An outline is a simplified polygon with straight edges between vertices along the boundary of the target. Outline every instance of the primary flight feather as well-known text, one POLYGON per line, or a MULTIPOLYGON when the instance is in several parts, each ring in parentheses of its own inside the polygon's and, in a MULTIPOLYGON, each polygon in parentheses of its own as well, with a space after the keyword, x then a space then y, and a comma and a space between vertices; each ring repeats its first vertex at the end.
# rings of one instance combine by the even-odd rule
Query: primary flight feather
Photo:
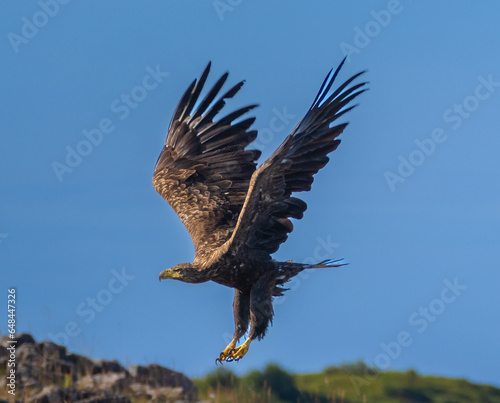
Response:
POLYGON ((348 123, 332 124, 341 116, 354 107, 350 101, 366 90, 364 82, 352 84, 362 73, 355 74, 331 93, 331 88, 345 60, 334 72, 330 71, 306 115, 273 154, 256 170, 256 163, 261 151, 245 149, 257 137, 257 131, 249 130, 255 119, 243 117, 257 104, 241 108, 217 120, 216 116, 223 109, 226 99, 231 98, 241 89, 243 82, 238 83, 222 95, 219 95, 229 73, 224 74, 201 100, 200 96, 211 68, 210 62, 199 79, 192 82, 182 97, 172 117, 164 146, 157 161, 153 177, 154 188, 172 207, 187 229, 194 243, 195 255, 193 263, 182 263, 160 273, 160 279, 175 279, 189 283, 202 283, 210 280, 235 289, 233 305, 235 326, 234 338, 219 356, 217 362, 239 360, 246 354, 252 340, 263 338, 273 315, 272 298, 283 294, 283 284, 304 269, 340 266, 334 261, 329 260, 310 265, 291 262, 279 262, 271 258, 293 229, 290 218, 301 219, 308 205, 300 199, 291 195, 295 192, 310 190, 314 175, 329 161, 327 154, 336 149, 340 142, 338 138, 348 123), (243 345, 236 346, 239 339, 245 335, 250 325, 248 336, 243 345))

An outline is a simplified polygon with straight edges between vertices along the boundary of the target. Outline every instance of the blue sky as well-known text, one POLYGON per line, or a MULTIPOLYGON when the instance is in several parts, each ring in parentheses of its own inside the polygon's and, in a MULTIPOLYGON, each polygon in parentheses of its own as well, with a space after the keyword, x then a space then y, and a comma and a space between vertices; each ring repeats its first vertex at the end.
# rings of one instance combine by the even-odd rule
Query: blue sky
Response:
MULTIPOLYGON (((295 279, 288 294, 275 305, 276 318, 264 341, 253 343, 247 358, 228 367, 242 373, 273 360, 295 372, 318 371, 329 365, 361 359, 382 369, 415 369, 421 373, 451 376, 500 385, 497 375, 500 325, 498 318, 500 270, 500 174, 498 156, 500 145, 500 56, 498 49, 500 5, 496 3, 391 1, 306 3, 231 1, 162 1, 110 3, 44 0, 28 2, 5 1, 1 4, 0 127, 0 174, 2 179, 0 229, 1 293, 17 288, 17 330, 31 332, 38 340, 49 339, 64 343, 71 351, 134 365, 155 362, 197 377, 214 368, 214 361, 232 334, 232 290, 212 283, 197 285, 158 281, 159 272, 178 263, 192 261, 193 248, 186 230, 167 204, 154 191, 150 180, 173 111, 187 85, 212 61, 211 83, 227 70, 231 85, 245 78, 246 85, 226 110, 257 102, 255 127, 263 136, 255 143, 267 157, 305 114, 329 68, 337 66, 347 51, 349 58, 340 75, 341 81, 366 68, 371 90, 359 98, 360 106, 344 117, 351 122, 330 162, 317 176, 311 192, 301 195, 310 208, 274 258, 301 261, 343 257, 351 264, 337 270, 319 270, 295 279), (278 115, 287 116, 277 128, 273 123, 278 115)), ((1 332, 6 332, 6 319, 0 321, 1 332)))

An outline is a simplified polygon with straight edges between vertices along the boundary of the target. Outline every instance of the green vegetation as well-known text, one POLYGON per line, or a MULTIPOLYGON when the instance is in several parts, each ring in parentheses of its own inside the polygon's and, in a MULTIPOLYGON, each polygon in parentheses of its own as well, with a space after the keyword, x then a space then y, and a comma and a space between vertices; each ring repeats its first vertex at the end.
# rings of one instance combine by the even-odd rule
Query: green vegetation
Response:
POLYGON ((402 372, 380 372, 375 368, 371 368, 362 362, 329 367, 321 373, 311 374, 291 374, 276 364, 268 364, 262 371, 254 370, 243 376, 238 376, 226 367, 220 367, 203 378, 194 381, 198 388, 200 400, 218 403, 234 402, 245 403, 259 402, 274 403, 296 402, 313 403, 470 403, 500 403, 500 389, 491 386, 474 384, 462 379, 454 379, 419 375, 413 370, 402 372))

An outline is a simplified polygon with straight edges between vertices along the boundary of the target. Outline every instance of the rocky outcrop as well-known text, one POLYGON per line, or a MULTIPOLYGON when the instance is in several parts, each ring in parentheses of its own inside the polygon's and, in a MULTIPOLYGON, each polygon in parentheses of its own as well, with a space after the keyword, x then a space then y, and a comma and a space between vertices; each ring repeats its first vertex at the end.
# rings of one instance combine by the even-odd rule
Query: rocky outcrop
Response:
POLYGON ((0 339, 0 399, 11 401, 12 396, 7 393, 7 365, 10 355, 9 347, 15 344, 16 378, 16 401, 22 401, 38 403, 66 402, 93 403, 120 403, 140 401, 171 402, 197 402, 197 390, 193 383, 183 374, 155 364, 144 366, 135 365, 126 370, 118 361, 92 360, 84 356, 67 352, 65 347, 47 341, 36 343, 30 334, 18 334, 14 344, 6 335, 0 339))

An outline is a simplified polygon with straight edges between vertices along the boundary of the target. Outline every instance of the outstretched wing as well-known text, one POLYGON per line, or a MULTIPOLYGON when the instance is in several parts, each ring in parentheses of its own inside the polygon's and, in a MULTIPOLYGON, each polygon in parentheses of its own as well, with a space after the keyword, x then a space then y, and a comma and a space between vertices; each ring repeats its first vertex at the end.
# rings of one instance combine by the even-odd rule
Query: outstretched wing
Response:
POLYGON ((213 119, 225 105, 225 99, 232 98, 242 86, 243 82, 237 84, 215 101, 228 76, 228 72, 222 76, 195 109, 195 107, 210 70, 210 62, 199 79, 194 80, 182 97, 173 115, 164 146, 156 164, 153 179, 154 188, 170 205, 183 222, 193 241, 196 253, 195 262, 205 260, 214 249, 222 245, 231 237, 248 190, 250 180, 256 166, 255 162, 261 154, 258 150, 245 150, 246 146, 256 138, 256 131, 248 131, 255 118, 249 118, 233 123, 257 105, 252 105, 239 109, 216 121, 213 119))
POLYGON ((329 95, 333 83, 345 60, 345 58, 334 73, 330 71, 312 105, 302 120, 274 153, 258 169, 253 175, 243 209, 232 237, 224 247, 231 249, 243 246, 273 254, 287 238, 287 234, 294 229, 289 217, 300 219, 308 206, 300 199, 290 196, 294 192, 310 190, 314 175, 329 161, 327 154, 336 149, 340 142, 338 138, 348 123, 339 124, 331 127, 332 123, 355 106, 349 106, 352 100, 366 90, 365 83, 350 85, 361 73, 355 75, 342 84, 339 88, 329 95))

